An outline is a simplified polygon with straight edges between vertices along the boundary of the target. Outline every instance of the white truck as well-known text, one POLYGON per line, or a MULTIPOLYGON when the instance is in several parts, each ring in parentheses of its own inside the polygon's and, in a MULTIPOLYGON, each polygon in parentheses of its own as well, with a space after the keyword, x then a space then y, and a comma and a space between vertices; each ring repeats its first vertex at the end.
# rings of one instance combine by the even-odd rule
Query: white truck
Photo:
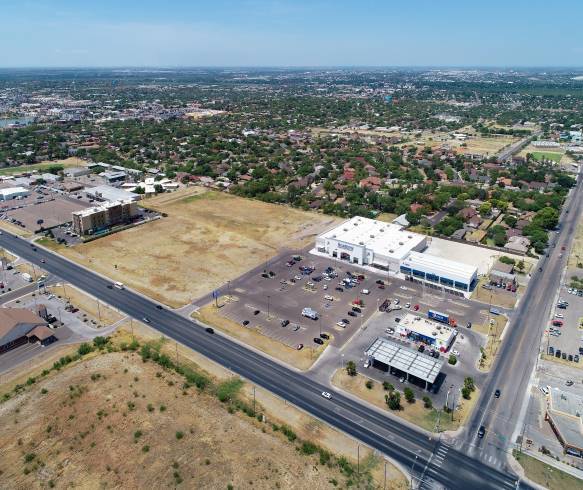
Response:
POLYGON ((302 316, 309 318, 310 318, 313 320, 317 320, 318 318, 318 313, 314 310, 307 307, 302 310, 302 316))
POLYGON ((25 272, 21 274, 21 276, 24 280, 28 282, 32 282, 33 281, 32 276, 28 273, 25 272))

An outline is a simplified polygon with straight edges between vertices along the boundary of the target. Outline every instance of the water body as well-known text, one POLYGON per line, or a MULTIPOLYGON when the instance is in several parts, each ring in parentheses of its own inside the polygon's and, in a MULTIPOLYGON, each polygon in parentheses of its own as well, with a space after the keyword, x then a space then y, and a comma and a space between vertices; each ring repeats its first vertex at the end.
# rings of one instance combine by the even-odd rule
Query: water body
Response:
POLYGON ((19 118, 16 118, 0 119, 0 128, 4 128, 8 127, 12 125, 18 125, 25 126, 34 122, 34 118, 32 117, 23 117, 19 118))

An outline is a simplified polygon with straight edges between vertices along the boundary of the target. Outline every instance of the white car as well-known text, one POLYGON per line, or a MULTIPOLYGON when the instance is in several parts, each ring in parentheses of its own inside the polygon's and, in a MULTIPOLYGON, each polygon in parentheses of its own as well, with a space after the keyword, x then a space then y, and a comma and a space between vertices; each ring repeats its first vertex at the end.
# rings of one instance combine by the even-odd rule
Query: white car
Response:
POLYGON ((555 316, 556 318, 563 319, 564 317, 564 315, 560 313, 556 313, 555 316))
POLYGON ((394 302, 395 305, 399 305, 400 301, 399 299, 395 299, 394 302))
POLYGON ((392 334, 396 331, 394 329, 389 327, 390 328, 385 329, 385 332, 388 334, 392 334))
POLYGON ((457 357, 459 357, 460 353, 459 355, 459 351, 455 350, 453 350, 452 353, 454 355, 457 357))
POLYGON ((361 293, 365 295, 371 294, 369 293, 371 292, 367 289, 362 289, 361 293))
POLYGON ((331 399, 332 397, 332 395, 328 392, 325 391, 321 393, 321 396, 327 399, 331 399))
POLYGON ((569 288, 568 291, 569 294, 573 294, 573 289, 571 288, 569 288))
POLYGON ((364 363, 363 366, 364 368, 368 368, 370 365, 370 360, 367 359, 364 363))
POLYGON ((336 323, 336 325, 342 328, 344 328, 348 325, 345 322, 341 321, 340 321, 336 323))
POLYGON ((324 298, 327 301, 333 301, 334 299, 333 297, 329 295, 325 295, 324 298))
POLYGON ((405 309, 406 307, 407 309, 410 308, 411 305, 408 301, 405 305, 405 309))
POLYGON ((327 290, 328 289, 328 285, 326 284, 323 285, 323 290, 327 290))

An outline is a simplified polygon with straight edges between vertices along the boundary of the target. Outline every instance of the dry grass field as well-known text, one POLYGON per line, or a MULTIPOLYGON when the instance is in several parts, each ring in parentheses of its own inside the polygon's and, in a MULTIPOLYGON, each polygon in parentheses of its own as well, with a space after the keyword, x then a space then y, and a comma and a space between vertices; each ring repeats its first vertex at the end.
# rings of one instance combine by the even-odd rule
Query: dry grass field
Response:
POLYGON ((193 389, 183 390, 180 376, 153 363, 143 363, 137 354, 113 353, 88 359, 38 383, 33 389, 0 405, 0 417, 3 427, 0 437, 2 488, 110 488, 164 488, 180 486, 187 488, 300 488, 325 489, 332 488, 331 480, 343 480, 337 467, 319 465, 315 456, 304 456, 282 437, 270 431, 264 431, 240 413, 230 414, 214 396, 193 389))
POLYGON ((93 241, 59 251, 69 258, 136 289, 172 307, 179 307, 211 291, 275 255, 283 248, 298 248, 310 244, 318 233, 336 223, 336 218, 295 210, 290 208, 232 196, 199 188, 189 188, 165 195, 143 201, 143 205, 168 215, 162 219, 93 241))
MULTIPOLYGON (((52 360, 0 386, 0 394, 11 393, 7 400, 0 401, 0 420, 4 429, 0 432, 0 488, 168 488, 311 488, 320 489, 339 487, 378 488, 383 482, 383 460, 362 446, 360 453, 361 476, 356 475, 356 442, 269 393, 234 378, 231 373, 192 351, 162 339, 146 325, 138 325, 137 330, 148 338, 150 349, 168 356, 167 361, 142 360, 145 338, 138 337, 137 351, 124 350, 134 339, 127 331, 119 331, 110 341, 110 348, 91 353, 56 370, 50 368, 52 360), (167 365, 176 359, 184 369, 206 379, 205 385, 184 384, 186 378, 167 365), (250 412, 256 390, 257 410, 250 412), (17 395, 13 393, 17 382, 21 387, 17 395), (30 384, 25 377, 34 375, 30 384)), ((387 488, 404 490, 408 485, 404 477, 393 465, 387 464, 387 488)))

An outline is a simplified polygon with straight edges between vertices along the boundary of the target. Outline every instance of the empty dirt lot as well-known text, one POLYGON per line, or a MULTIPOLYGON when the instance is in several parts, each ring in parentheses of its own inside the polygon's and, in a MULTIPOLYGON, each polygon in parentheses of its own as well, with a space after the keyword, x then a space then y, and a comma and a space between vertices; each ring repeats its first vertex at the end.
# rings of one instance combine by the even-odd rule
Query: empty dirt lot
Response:
POLYGON ((112 353, 82 361, 37 383, 22 394, 0 404, 0 418, 3 428, 0 434, 0 488, 170 488, 309 488, 316 489, 333 488, 331 481, 346 482, 338 467, 319 464, 317 455, 304 455, 279 432, 273 432, 268 424, 261 424, 237 411, 233 414, 210 393, 199 393, 194 387, 183 389, 181 377, 151 362, 143 363, 137 353, 112 353))
POLYGON ((282 248, 301 248, 313 242, 315 235, 339 222, 334 218, 210 191, 197 186, 143 201, 144 205, 168 216, 162 219, 71 248, 60 250, 64 255, 114 279, 122 282, 172 307, 179 307, 209 292, 272 257, 282 248))

